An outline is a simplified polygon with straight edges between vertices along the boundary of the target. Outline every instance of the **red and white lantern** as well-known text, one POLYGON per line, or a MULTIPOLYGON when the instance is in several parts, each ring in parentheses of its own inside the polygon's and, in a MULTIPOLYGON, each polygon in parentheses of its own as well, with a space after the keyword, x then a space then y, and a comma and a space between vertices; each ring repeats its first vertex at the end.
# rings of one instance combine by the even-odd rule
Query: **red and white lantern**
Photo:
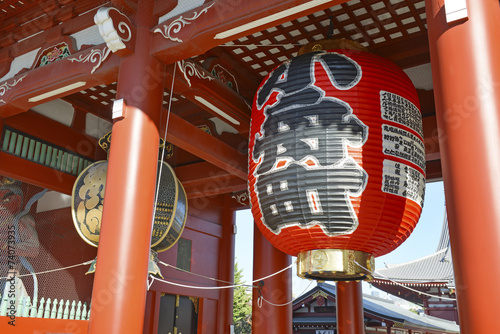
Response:
POLYGON ((258 89, 253 105, 249 149, 249 181, 253 215, 260 230, 273 245, 285 253, 298 257, 299 276, 318 279, 347 280, 365 278, 373 266, 373 257, 385 254, 393 250, 409 236, 418 221, 423 205, 425 182, 425 160, 421 116, 416 90, 404 72, 389 61, 364 51, 339 49, 305 53, 282 64, 267 76, 258 89))

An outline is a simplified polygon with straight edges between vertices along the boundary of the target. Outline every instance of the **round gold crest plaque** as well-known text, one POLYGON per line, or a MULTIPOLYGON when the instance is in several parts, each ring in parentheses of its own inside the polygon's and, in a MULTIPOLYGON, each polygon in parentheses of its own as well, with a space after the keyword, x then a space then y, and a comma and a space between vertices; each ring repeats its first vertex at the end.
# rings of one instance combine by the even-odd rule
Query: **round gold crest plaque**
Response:
MULTIPOLYGON (((159 252, 166 250, 174 245, 179 238, 184 228, 187 216, 187 199, 185 191, 170 165, 164 162, 158 161, 157 195, 153 231, 151 241, 151 247, 154 251, 159 252)), ((74 185, 72 195, 72 215, 75 228, 83 240, 94 247, 98 247, 100 232, 108 161, 97 161, 89 166, 80 173, 74 185)))

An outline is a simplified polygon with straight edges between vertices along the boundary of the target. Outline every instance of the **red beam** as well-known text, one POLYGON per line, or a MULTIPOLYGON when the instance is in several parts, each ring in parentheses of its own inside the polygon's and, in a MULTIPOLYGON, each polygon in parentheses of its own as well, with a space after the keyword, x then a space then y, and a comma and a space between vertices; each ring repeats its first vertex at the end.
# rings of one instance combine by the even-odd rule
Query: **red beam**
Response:
POLYGON ((42 165, 4 152, 0 152, 0 171, 2 175, 16 179, 21 181, 67 194, 71 194, 76 177, 72 175, 42 165))
MULTIPOLYGON (((201 108, 219 118, 238 130, 241 134, 248 135, 250 124, 250 118, 251 108, 241 96, 219 80, 213 77, 209 72, 193 61, 186 60, 178 63, 174 85, 174 93, 182 95, 201 108)), ((173 73, 173 66, 169 66, 167 73, 167 78, 165 81, 167 89, 170 89, 173 73)))
POLYGON ((80 155, 94 160, 96 156, 96 148, 97 144, 95 139, 87 136, 73 129, 30 110, 30 111, 7 118, 3 120, 4 124, 25 133, 76 153, 80 155))
POLYGON ((60 97, 66 96, 85 89, 101 84, 109 84, 117 79, 120 58, 112 53, 107 54, 109 50, 105 44, 101 44, 52 63, 15 76, 15 77, 5 81, 9 87, 0 98, 0 117, 7 117, 27 110, 32 107, 60 97), (86 59, 92 52, 97 53, 87 61, 71 61, 71 59, 86 59), (52 93, 52 96, 44 98, 41 94, 52 93), (57 90, 64 90, 58 93, 57 90))
POLYGON ((242 191, 247 189, 247 182, 241 179, 234 176, 229 177, 231 178, 225 177, 222 179, 213 179, 204 185, 202 186, 184 186, 188 200, 189 199, 204 197, 211 197, 219 195, 242 191))
MULTIPOLYGON (((231 147, 176 115, 171 113, 170 116, 167 137, 167 141, 171 143, 232 174, 242 179, 247 180, 247 160, 246 156, 240 153, 235 149, 231 147)), ((162 132, 161 137, 165 136, 162 132)))
POLYGON ((315 0, 286 0, 280 1, 254 0, 252 1, 211 1, 198 8, 182 14, 182 18, 196 18, 189 21, 189 26, 177 21, 177 17, 168 20, 153 28, 154 36, 152 53, 168 64, 204 53, 208 50, 219 45, 277 25, 348 1, 342 0, 319 1, 315 0), (160 32, 171 38, 166 39, 160 32))
POLYGON ((63 332, 67 334, 78 334, 87 333, 89 321, 83 320, 74 320, 52 319, 33 318, 25 317, 17 317, 15 321, 15 326, 10 325, 11 318, 6 316, 0 316, 0 332, 3 333, 58 333, 63 332))
POLYGON ((175 168, 175 172, 177 177, 181 182, 186 192, 188 198, 194 198, 214 196, 216 195, 241 191, 247 189, 247 182, 207 162, 193 164, 175 168))

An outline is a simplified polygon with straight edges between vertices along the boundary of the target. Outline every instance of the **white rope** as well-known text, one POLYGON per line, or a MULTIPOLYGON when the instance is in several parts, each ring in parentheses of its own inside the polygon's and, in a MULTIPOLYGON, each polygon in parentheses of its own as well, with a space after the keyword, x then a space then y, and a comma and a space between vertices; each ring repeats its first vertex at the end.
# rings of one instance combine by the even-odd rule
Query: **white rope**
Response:
MULTIPOLYGON (((232 284, 228 286, 208 287, 198 286, 187 285, 176 283, 169 281, 163 279, 155 278, 154 279, 161 282, 177 286, 188 288, 198 289, 213 290, 220 289, 233 288, 243 286, 249 286, 254 288, 254 285, 249 285, 245 283, 235 285, 230 282, 224 281, 194 273, 180 269, 172 265, 167 264, 161 261, 158 262, 161 264, 170 267, 178 269, 187 273, 202 277, 213 280, 220 281, 226 283, 232 284)), ((291 268, 295 262, 286 267, 274 273, 259 279, 254 280, 251 282, 252 284, 257 282, 262 281, 279 274, 282 272, 291 268)))
POLYGON ((389 278, 383 275, 378 272, 373 272, 368 269, 364 267, 355 260, 354 261, 358 266, 367 271, 371 273, 373 276, 377 275, 393 283, 411 291, 428 296, 441 299, 454 301, 458 300, 456 298, 442 297, 441 297, 423 292, 416 289, 414 289, 396 281, 389 278))
MULTIPOLYGON (((195 273, 191 272, 187 270, 183 269, 177 267, 166 263, 162 261, 159 261, 157 262, 167 267, 170 267, 177 270, 193 275, 199 277, 215 281, 223 283, 232 285, 234 283, 232 282, 226 281, 210 277, 195 273)), ((254 286, 248 285, 246 285, 252 287, 254 286)))
POLYGON ((147 291, 149 291, 151 287, 155 280, 155 277, 151 275, 149 275, 147 279, 147 291), (149 276, 152 279, 150 284, 149 282, 149 276))
MULTIPOLYGON (((64 270, 69 269, 80 266, 85 265, 91 264, 93 260, 91 260, 82 263, 65 267, 61 268, 43 271, 34 273, 36 275, 50 273, 64 270)), ((26 277, 26 276, 30 276, 33 274, 29 273, 31 274, 18 275, 14 276, 17 278, 26 277)), ((10 279, 13 277, 7 277, 9 276, 5 277, 0 277, 0 280, 5 279, 10 279)))
POLYGON ((291 263, 288 267, 284 268, 281 270, 272 274, 256 280, 252 281, 252 283, 255 283, 266 279, 281 273, 282 272, 291 268, 296 262, 291 263))
MULTIPOLYGON (((166 139, 167 137, 169 120, 171 111, 172 100, 173 96, 173 90, 175 79, 175 75, 177 66, 177 62, 174 67, 172 79, 171 90, 170 90, 168 107, 167 112, 167 117, 166 121, 163 146, 160 161, 163 162, 165 153, 165 149, 167 145, 166 139)), ((153 224, 156 214, 157 205, 161 179, 161 177, 159 177, 157 187, 156 185, 155 198, 153 216, 153 224)), ((162 175, 163 163, 162 164, 161 162, 160 167, 158 174, 160 176, 162 175)), ((153 232, 152 230, 151 233, 153 232)))
MULTIPOLYGON (((262 306, 262 300, 266 301, 269 304, 273 306, 279 307, 288 305, 292 303, 293 303, 294 300, 293 299, 290 301, 286 303, 280 304, 276 304, 271 302, 266 299, 261 295, 258 299, 257 303, 259 308, 263 307, 262 306)), ((303 295, 309 288, 313 282, 312 280, 311 280, 307 287, 299 294, 299 296, 303 295)))
POLYGON ((286 44, 265 44, 267 45, 261 44, 225 44, 219 46, 230 47, 276 47, 295 46, 303 46, 306 44, 300 44, 288 43, 286 44))
POLYGON ((186 285, 169 281, 163 279, 155 278, 154 279, 158 281, 176 286, 187 288, 197 289, 208 290, 213 290, 222 289, 233 288, 243 286, 247 285, 245 284, 240 284, 225 286, 218 286, 214 287, 210 286, 198 286, 186 285))

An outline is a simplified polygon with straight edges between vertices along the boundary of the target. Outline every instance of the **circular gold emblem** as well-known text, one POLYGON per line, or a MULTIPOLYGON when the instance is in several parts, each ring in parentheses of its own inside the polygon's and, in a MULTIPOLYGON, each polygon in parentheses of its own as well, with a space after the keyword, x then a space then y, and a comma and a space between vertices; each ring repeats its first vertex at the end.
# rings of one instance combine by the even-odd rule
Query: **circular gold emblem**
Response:
POLYGON ((328 261, 328 257, 325 251, 321 250, 316 250, 312 255, 312 263, 315 268, 319 269, 323 269, 326 265, 328 261))
MULTIPOLYGON (((169 164, 159 161, 158 166, 157 187, 157 200, 151 242, 151 248, 159 253, 175 245, 183 231, 187 216, 187 197, 183 187, 169 164)), ((99 242, 108 161, 97 161, 89 166, 80 173, 74 185, 72 195, 72 215, 75 228, 83 240, 96 248, 99 242)))
POLYGON ((321 44, 315 44, 312 48, 313 53, 315 51, 319 51, 323 50, 323 48, 321 44))
POLYGON ((72 214, 74 223, 77 231, 85 242, 93 246, 97 247, 99 240, 103 203, 106 183, 107 161, 97 161, 89 166, 81 172, 76 181, 73 188, 72 199, 72 214))

